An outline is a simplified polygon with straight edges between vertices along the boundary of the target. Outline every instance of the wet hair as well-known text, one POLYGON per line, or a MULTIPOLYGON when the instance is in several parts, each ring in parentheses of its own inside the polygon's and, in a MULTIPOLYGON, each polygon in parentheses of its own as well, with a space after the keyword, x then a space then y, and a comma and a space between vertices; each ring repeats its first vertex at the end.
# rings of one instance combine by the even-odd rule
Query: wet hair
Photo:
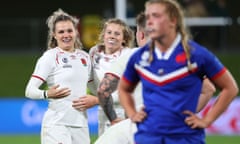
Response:
POLYGON ((102 30, 100 33, 99 38, 99 44, 100 42, 99 46, 101 49, 105 49, 104 42, 104 34, 108 25, 111 24, 115 24, 120 25, 123 29, 123 38, 125 42, 121 44, 124 48, 127 47, 133 47, 134 41, 134 35, 133 31, 125 22, 120 19, 116 18, 113 18, 109 19, 103 23, 102 30))
POLYGON ((76 18, 63 11, 62 9, 59 9, 55 11, 54 10, 53 14, 48 17, 46 23, 48 27, 48 34, 47 47, 48 49, 55 48, 57 45, 58 47, 57 41, 54 37, 53 35, 55 31, 56 27, 56 23, 63 21, 71 21, 73 24, 74 28, 75 28, 77 33, 77 37, 74 43, 74 48, 77 48, 82 49, 82 44, 80 40, 79 33, 77 29, 78 24, 79 20, 76 18))
MULTIPOLYGON (((169 15, 170 19, 177 19, 176 32, 179 32, 182 37, 182 40, 181 40, 185 54, 186 54, 188 70, 189 69, 191 72, 192 68, 192 67, 190 59, 190 47, 188 43, 190 35, 188 30, 184 22, 184 14, 182 9, 178 2, 175 0, 150 0, 145 3, 145 7, 146 7, 151 4, 156 4, 154 3, 163 4, 166 8, 166 13, 169 15)), ((150 63, 153 59, 152 52, 154 48, 154 42, 152 41, 150 45, 150 54, 149 61, 150 63)))

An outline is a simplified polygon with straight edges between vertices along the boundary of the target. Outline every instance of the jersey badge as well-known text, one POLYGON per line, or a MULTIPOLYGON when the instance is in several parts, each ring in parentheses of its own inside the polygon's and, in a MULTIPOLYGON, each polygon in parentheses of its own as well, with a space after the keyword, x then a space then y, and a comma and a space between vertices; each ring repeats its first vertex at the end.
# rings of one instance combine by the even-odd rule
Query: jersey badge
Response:
POLYGON ((81 58, 81 61, 84 66, 87 66, 87 63, 85 59, 81 58))
POLYGON ((177 63, 182 64, 184 64, 186 61, 186 55, 183 51, 183 53, 178 54, 175 59, 177 63))
POLYGON ((145 51, 142 55, 141 57, 141 61, 139 62, 140 66, 145 67, 150 66, 150 63, 148 61, 149 55, 150 57, 149 51, 145 51))
POLYGON ((68 64, 68 60, 69 61, 65 56, 63 59, 62 57, 63 67, 64 68, 72 68, 72 65, 68 64))

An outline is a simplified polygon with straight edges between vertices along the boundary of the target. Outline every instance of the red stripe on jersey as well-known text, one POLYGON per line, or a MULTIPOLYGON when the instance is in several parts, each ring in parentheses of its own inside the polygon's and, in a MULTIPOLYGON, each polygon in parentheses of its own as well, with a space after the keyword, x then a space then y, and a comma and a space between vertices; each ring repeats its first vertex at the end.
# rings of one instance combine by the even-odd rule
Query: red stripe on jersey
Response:
POLYGON ((196 72, 198 68, 196 63, 194 63, 193 65, 192 63, 192 68, 193 68, 190 72, 187 66, 185 67, 183 67, 165 75, 161 76, 157 74, 152 73, 149 71, 140 66, 136 65, 135 66, 137 71, 142 77, 148 81, 157 85, 159 85, 161 86, 166 84, 177 80, 187 76, 191 74, 192 73, 196 72))
POLYGON ((108 73, 104 73, 106 74, 104 75, 109 74, 118 79, 119 79, 121 78, 117 75, 109 72, 108 73))
POLYGON ((58 58, 58 54, 56 54, 56 61, 58 65, 59 63, 58 58))
POLYGON ((42 78, 36 75, 33 75, 31 76, 39 79, 44 82, 46 81, 42 78))
POLYGON ((216 79, 226 72, 228 70, 224 67, 221 71, 216 74, 211 78, 212 80, 216 79))
POLYGON ((123 76, 122 79, 122 81, 123 79, 126 83, 131 84, 133 83, 127 79, 127 78, 123 76))
POLYGON ((173 77, 171 77, 165 80, 160 82, 155 80, 141 72, 142 71, 138 71, 141 76, 148 81, 157 85, 161 86, 166 85, 166 84, 180 79, 187 76, 192 73, 197 71, 197 68, 193 69, 190 73, 190 71, 188 71, 184 73, 178 74, 180 75, 176 75, 173 77))

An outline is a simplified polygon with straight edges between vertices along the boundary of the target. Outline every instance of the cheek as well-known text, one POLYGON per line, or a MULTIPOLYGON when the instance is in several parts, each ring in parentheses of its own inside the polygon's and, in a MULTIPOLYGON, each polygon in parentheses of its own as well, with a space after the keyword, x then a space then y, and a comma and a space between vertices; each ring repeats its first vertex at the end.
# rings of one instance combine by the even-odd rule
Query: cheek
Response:
POLYGON ((125 42, 124 38, 123 37, 123 36, 119 37, 118 36, 118 41, 121 43, 125 42))

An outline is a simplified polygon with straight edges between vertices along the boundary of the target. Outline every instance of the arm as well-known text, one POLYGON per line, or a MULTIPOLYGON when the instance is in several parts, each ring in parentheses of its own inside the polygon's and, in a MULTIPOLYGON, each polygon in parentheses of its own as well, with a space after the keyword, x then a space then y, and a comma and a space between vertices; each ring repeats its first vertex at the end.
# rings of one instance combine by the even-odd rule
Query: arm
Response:
POLYGON ((141 122, 146 116, 146 112, 145 114, 144 108, 139 111, 138 112, 135 108, 134 100, 132 94, 137 84, 128 83, 126 80, 122 79, 121 79, 119 83, 119 87, 118 88, 119 92, 119 96, 120 102, 126 112, 127 116, 134 122, 141 122))
POLYGON ((43 81, 37 78, 33 77, 31 77, 26 87, 25 92, 25 96, 32 99, 44 99, 44 91, 39 89, 39 88, 43 83, 43 81))
POLYGON ((111 74, 107 73, 106 73, 104 77, 100 83, 97 91, 97 95, 99 99, 99 103, 103 109, 103 110, 108 118, 111 122, 112 123, 114 123, 115 120, 117 120, 117 115, 114 109, 113 104, 113 100, 111 94, 117 89, 118 81, 119 83, 119 78, 111 74))
POLYGON ((189 111, 184 111, 185 115, 186 114, 190 116, 185 119, 186 124, 190 125, 192 129, 193 128, 205 128, 212 124, 227 108, 232 101, 236 96, 239 90, 237 85, 234 79, 229 71, 225 71, 224 73, 212 81, 216 84, 216 85, 221 90, 218 97, 216 101, 210 110, 206 115, 206 116, 201 119, 196 116, 196 115, 189 111))
POLYGON ((217 100, 216 101, 212 108, 208 113, 208 114, 202 119, 208 123, 208 125, 209 125, 217 119, 227 108, 232 101, 237 95, 238 91, 238 87, 235 80, 234 79, 229 71, 226 71, 225 73, 213 81, 221 90, 217 100))
POLYGON ((211 98, 216 91, 216 89, 212 82, 207 78, 206 77, 203 81, 202 89, 199 99, 197 107, 197 112, 199 112, 204 108, 211 98))
POLYGON ((68 88, 60 88, 59 90, 59 85, 56 85, 51 87, 47 90, 41 90, 40 87, 43 83, 43 81, 38 78, 34 77, 31 77, 27 85, 25 92, 26 97, 33 99, 38 99, 55 98, 60 98, 65 97, 69 95, 70 95, 70 89, 68 88))

